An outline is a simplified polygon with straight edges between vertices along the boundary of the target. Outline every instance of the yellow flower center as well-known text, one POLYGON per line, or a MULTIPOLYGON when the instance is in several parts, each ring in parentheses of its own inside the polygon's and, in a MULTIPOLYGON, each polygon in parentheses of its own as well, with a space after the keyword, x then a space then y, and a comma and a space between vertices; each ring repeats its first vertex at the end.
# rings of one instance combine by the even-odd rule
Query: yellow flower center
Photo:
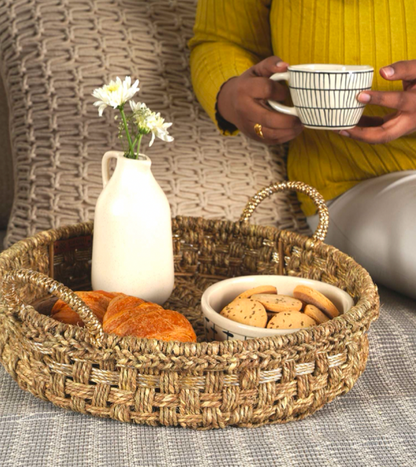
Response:
POLYGON ((119 83, 113 82, 106 86, 105 85, 106 91, 111 92, 113 92, 119 89, 120 85, 119 83))

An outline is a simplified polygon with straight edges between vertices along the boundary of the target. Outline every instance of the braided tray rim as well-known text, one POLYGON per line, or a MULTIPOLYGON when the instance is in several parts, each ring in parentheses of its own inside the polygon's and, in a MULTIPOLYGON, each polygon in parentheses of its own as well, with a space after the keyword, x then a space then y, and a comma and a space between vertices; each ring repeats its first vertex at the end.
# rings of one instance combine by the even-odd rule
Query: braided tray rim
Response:
MULTIPOLYGON (((158 342, 160 349, 169 354, 174 347, 176 352, 182 355, 210 353, 211 347, 219 347, 220 351, 240 352, 240 346, 254 348, 265 345, 275 348, 280 348, 290 345, 298 345, 315 342, 331 334, 356 325, 366 326, 378 317, 379 300, 377 288, 366 270, 347 255, 328 245, 321 243, 313 247, 316 253, 328 253, 332 261, 344 264, 346 269, 350 269, 359 279, 363 291, 358 301, 351 309, 335 318, 319 325, 286 335, 253 339, 246 341, 234 341, 194 343, 173 343, 127 337, 115 337, 111 335, 104 335, 103 348, 120 344, 131 345, 135 342, 158 342)), ((72 234, 79 235, 86 235, 93 232, 93 222, 87 222, 45 231, 27 239, 18 242, 0 254, 0 272, 7 270, 7 264, 10 260, 27 252, 39 246, 61 239, 71 238, 72 234)), ((179 224, 190 222, 197 223, 200 228, 210 227, 214 224, 231 229, 236 228, 244 234, 254 230, 262 230, 263 235, 278 230, 273 227, 268 227, 251 225, 241 226, 230 221, 216 221, 199 218, 178 216, 172 221, 179 224)), ((30 305, 26 305, 21 311, 22 319, 35 322, 39 321, 44 327, 56 326, 56 331, 68 332, 68 326, 57 322, 51 318, 40 314, 30 305)), ((305 248, 311 238, 292 232, 280 231, 281 239, 294 238, 300 248, 305 248)), ((79 328, 75 327, 73 337, 89 344, 93 342, 85 328, 79 328)))

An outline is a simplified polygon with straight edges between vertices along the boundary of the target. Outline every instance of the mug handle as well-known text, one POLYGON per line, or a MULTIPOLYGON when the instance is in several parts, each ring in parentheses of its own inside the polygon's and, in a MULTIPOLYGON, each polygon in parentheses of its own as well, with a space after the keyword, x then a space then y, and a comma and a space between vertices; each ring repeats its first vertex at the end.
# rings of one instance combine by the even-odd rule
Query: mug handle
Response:
MULTIPOLYGON (((295 107, 291 107, 284 105, 272 100, 268 100, 269 105, 275 110, 282 113, 295 116, 299 117, 298 116, 298 115, 295 107)), ((273 74, 270 78, 274 81, 289 81, 289 72, 285 72, 283 73, 277 73, 273 74)))
POLYGON ((103 187, 105 188, 110 178, 109 169, 109 160, 112 158, 118 159, 120 157, 120 153, 116 151, 109 151, 104 154, 104 155, 102 159, 102 173, 103 187))

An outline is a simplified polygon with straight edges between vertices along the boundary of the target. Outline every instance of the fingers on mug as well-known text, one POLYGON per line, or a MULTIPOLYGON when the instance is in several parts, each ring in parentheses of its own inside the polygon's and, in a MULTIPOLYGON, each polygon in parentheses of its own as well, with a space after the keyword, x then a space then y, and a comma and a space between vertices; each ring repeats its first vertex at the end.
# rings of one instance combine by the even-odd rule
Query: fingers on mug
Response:
POLYGON ((310 64, 306 65, 296 65, 289 68, 287 72, 274 74, 269 78, 275 81, 288 81, 294 107, 289 107, 273 100, 268 101, 273 109, 284 114, 298 117, 306 128, 326 130, 337 130, 353 128, 358 122, 362 115, 365 105, 358 101, 357 97, 360 92, 371 89, 374 70, 371 66, 330 65, 310 64))

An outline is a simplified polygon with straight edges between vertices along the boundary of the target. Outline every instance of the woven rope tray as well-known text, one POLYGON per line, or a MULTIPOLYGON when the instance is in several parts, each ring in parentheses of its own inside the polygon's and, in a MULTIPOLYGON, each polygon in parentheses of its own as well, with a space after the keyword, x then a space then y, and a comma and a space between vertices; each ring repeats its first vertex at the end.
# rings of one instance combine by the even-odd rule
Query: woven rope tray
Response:
POLYGON ((105 334, 96 318, 72 290, 90 289, 90 267, 93 224, 85 223, 44 232, 20 242, 0 254, 1 293, 0 298, 0 361, 22 389, 63 408, 102 417, 143 424, 187 427, 197 429, 222 428, 230 425, 250 427, 299 419, 311 414, 338 396, 349 391, 365 369, 368 353, 367 331, 380 312, 377 289, 367 272, 348 256, 322 242, 328 225, 327 209, 321 196, 313 189, 298 182, 287 182, 265 188, 250 200, 238 223, 177 216, 173 221, 176 287, 166 306, 184 313, 191 322, 198 336, 198 344, 139 339, 105 334), (243 341, 205 342, 200 303, 201 294, 212 283, 229 277, 254 274, 282 274, 319 280, 340 287, 354 299, 355 306, 344 314, 323 324, 288 335, 243 341), (313 238, 274 228, 248 224, 248 220, 257 205, 267 196, 286 189, 308 193, 318 206, 321 222, 313 238), (51 295, 62 298, 78 312, 86 324, 85 329, 59 323, 50 318, 42 305, 51 295))

